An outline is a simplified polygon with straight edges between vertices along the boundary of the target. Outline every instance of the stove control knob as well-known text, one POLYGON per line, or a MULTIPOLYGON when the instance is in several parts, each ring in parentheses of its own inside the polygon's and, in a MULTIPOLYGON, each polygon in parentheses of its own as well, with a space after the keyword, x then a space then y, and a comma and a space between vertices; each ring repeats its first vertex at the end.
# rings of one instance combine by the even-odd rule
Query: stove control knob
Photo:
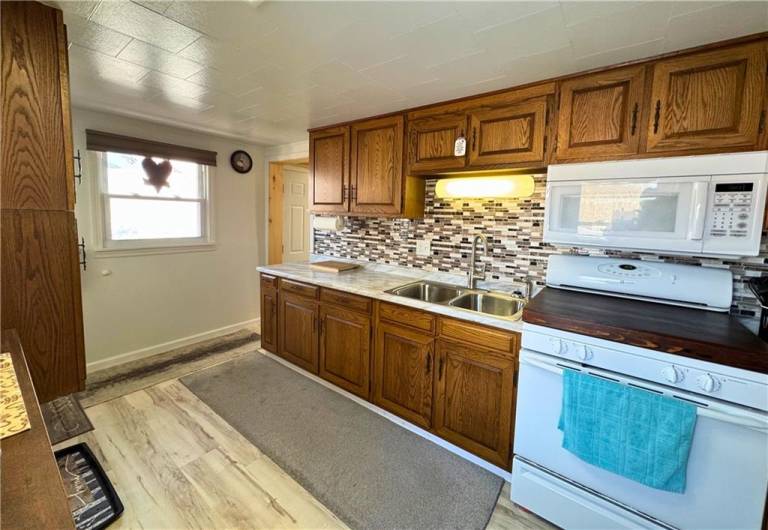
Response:
POLYGON ((586 361, 592 358, 593 354, 591 350, 588 346, 584 345, 578 345, 577 348, 576 354, 579 359, 583 361, 586 361))
POLYGON ((670 365, 662 369, 662 375, 667 382, 672 383, 678 383, 682 381, 684 377, 683 372, 678 368, 674 366, 670 365))
POLYGON ((700 388, 704 391, 710 393, 715 392, 719 389, 720 385, 720 381, 716 378, 709 374, 704 374, 698 378, 698 383, 700 388))

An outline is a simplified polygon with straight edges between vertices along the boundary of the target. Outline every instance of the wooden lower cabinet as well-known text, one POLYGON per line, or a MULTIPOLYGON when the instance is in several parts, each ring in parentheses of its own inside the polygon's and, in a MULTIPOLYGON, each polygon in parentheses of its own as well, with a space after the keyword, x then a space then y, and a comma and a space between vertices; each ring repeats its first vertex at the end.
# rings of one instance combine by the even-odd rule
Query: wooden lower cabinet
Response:
POLYGON ((511 456, 512 426, 515 396, 515 358, 495 353, 491 351, 442 339, 437 339, 437 368, 435 376, 435 403, 433 425, 434 432, 449 441, 503 468, 508 469, 511 456))
POLYGON ((262 348, 273 353, 278 353, 278 291, 274 288, 266 287, 262 280, 261 289, 261 344, 262 348))
POLYGON ((420 332, 396 325, 380 322, 377 327, 374 357, 374 380, 373 403, 421 427, 430 429, 432 420, 433 380, 432 373, 434 361, 434 340, 432 335, 420 332))
POLYGON ((315 300, 281 290, 279 298, 279 355, 289 361, 306 370, 318 374, 318 308, 315 300))
POLYGON ((369 399, 370 389, 371 320, 369 316, 330 305, 320 305, 319 376, 363 398, 369 399))

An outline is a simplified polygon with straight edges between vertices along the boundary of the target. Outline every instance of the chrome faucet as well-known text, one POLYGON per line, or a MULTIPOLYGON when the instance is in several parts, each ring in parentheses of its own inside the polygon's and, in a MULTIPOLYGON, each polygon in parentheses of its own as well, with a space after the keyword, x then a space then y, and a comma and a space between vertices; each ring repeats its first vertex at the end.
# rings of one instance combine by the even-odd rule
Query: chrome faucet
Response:
POLYGON ((535 282, 531 277, 527 277, 525 281, 525 285, 526 287, 525 291, 525 295, 524 297, 526 301, 530 301, 533 295, 533 292, 535 288, 535 282))
POLYGON ((476 259, 477 245, 480 240, 483 242, 483 255, 488 256, 489 244, 487 239, 483 234, 478 234, 473 238, 472 245, 472 249, 470 258, 468 278, 468 287, 471 289, 476 289, 478 280, 485 280, 485 264, 483 263, 483 267, 478 276, 478 272, 476 268, 476 259))

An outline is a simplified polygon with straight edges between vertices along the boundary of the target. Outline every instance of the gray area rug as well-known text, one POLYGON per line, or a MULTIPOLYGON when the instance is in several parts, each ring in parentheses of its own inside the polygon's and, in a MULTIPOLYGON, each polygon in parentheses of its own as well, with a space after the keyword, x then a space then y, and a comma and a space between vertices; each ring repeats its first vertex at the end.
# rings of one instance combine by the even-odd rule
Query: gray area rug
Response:
POLYGON ((259 354, 240 358, 185 377, 181 381, 196 395, 294 478, 350 527, 360 529, 485 529, 504 481, 480 467, 466 461, 267 357, 259 354))

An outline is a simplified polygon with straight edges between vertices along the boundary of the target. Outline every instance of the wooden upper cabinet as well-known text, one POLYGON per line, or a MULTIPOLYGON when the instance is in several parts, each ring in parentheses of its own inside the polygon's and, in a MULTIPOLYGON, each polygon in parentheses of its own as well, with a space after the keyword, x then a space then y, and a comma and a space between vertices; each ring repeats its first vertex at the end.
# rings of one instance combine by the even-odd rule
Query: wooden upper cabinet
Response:
POLYGON ((0 196, 1 208, 16 209, 71 211, 74 207, 73 163, 66 38, 61 11, 35 2, 3 2, 0 40, 5 44, 2 48, 1 94, 2 130, 0 141, 0 173, 2 177, 0 196))
POLYGON ((382 407, 421 427, 429 429, 431 425, 433 388, 432 374, 434 358, 434 339, 430 335, 380 321, 377 326, 374 359, 374 379, 373 402, 382 407))
POLYGON ((370 391, 371 323, 370 316, 324 304, 320 307, 320 355, 319 376, 363 398, 368 399, 370 391))
POLYGON ((545 159, 545 139, 547 124, 547 97, 540 97, 523 102, 492 109, 474 111, 469 113, 470 129, 468 140, 469 166, 502 165, 524 163, 543 163, 545 159))
POLYGON ((351 127, 351 197, 350 212, 355 213, 378 214, 398 214, 402 209, 403 186, 403 151, 404 119, 403 115, 394 116, 354 123, 351 127))
POLYGON ((315 212, 322 213, 346 213, 349 208, 349 150, 350 146, 349 127, 341 126, 310 133, 309 165, 310 171, 310 209, 315 212))
POLYGON ((654 64, 649 113, 647 151, 652 152, 699 150, 721 150, 733 148, 758 146, 759 128, 764 105, 766 77, 766 50, 764 42, 748 44, 664 60, 654 64))
POLYGON ((455 141, 461 137, 466 137, 467 117, 465 113, 451 114, 426 117, 413 120, 408 122, 408 173, 462 169, 466 164, 466 156, 454 156, 455 141))
POLYGON ((279 355, 300 367, 313 373, 318 373, 318 315, 317 302, 313 299, 281 290, 279 297, 279 355))
POLYGON ((642 65, 608 71, 564 81, 560 86, 560 102, 558 116, 558 135, 556 156, 558 160, 607 158, 639 153, 641 108, 643 101, 646 67, 642 65))
POLYGON ((512 437, 512 425, 515 399, 514 376, 516 361, 514 357, 497 354, 480 348, 438 339, 437 344, 437 366, 435 376, 435 390, 434 431, 443 438, 505 469, 509 469, 512 437))

